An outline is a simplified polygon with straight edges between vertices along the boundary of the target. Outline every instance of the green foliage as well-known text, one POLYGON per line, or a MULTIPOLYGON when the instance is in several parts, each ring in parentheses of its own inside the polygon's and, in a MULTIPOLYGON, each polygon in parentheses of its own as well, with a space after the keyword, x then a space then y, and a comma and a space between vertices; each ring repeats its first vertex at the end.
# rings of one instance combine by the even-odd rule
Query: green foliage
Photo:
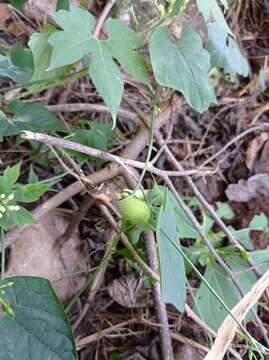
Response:
POLYGON ((235 215, 233 210, 231 208, 228 203, 224 202, 217 202, 217 213, 220 218, 224 219, 229 220, 233 219, 235 215))
POLYGON ((0 137, 15 135, 19 134, 25 130, 36 131, 40 131, 44 130, 49 131, 59 131, 64 129, 62 125, 55 116, 51 113, 41 104, 37 102, 31 102, 31 103, 14 100, 6 109, 6 111, 13 114, 13 117, 7 117, 2 113, 0 111, 0 137))
POLYGON ((206 48, 211 56, 211 64, 213 67, 222 68, 227 72, 232 75, 238 74, 244 76, 248 76, 249 68, 248 64, 246 60, 243 56, 238 46, 231 36, 217 23, 211 23, 207 25, 208 31, 208 36, 206 48))
MULTIPOLYGON (((203 211, 195 199, 189 198, 189 203, 199 208, 202 216, 202 222, 201 226, 207 237, 218 253, 230 267, 242 289, 245 295, 248 292, 257 280, 254 271, 250 269, 246 259, 251 259, 255 266, 259 264, 259 269, 264 272, 268 269, 269 259, 269 253, 268 249, 260 251, 253 251, 245 254, 241 254, 234 248, 230 246, 222 246, 221 241, 225 238, 225 233, 213 231, 214 220, 208 214, 203 211)), ((189 222, 185 227, 186 220, 183 215, 178 220, 178 226, 179 230, 183 227, 182 237, 196 239, 195 243, 189 247, 182 247, 185 254, 195 267, 199 265, 205 267, 204 278, 211 287, 230 309, 240 300, 240 296, 239 292, 227 273, 218 265, 196 231, 189 222)), ((195 312, 211 327, 216 331, 227 315, 227 311, 208 287, 206 283, 202 281, 195 297, 194 306, 195 312)), ((259 214, 254 216, 246 229, 235 230, 233 227, 229 226, 230 232, 248 249, 252 249, 250 234, 251 230, 264 231, 268 231, 269 225, 267 217, 263 214, 259 214)), ((230 220, 234 218, 234 213, 227 203, 219 203, 217 205, 217 213, 221 218, 230 220)), ((246 321, 252 321, 254 316, 249 313, 246 318, 246 321)), ((193 270, 189 264, 185 264, 187 273, 193 270)))
MULTIPOLYGON (((217 0, 206 0, 208 1, 200 0, 196 0, 197 5, 205 20, 207 22, 211 21, 213 16, 215 21, 218 25, 222 27, 225 32, 228 33, 232 34, 231 30, 227 24, 227 23, 221 10, 217 2, 217 0)), ((228 5, 226 0, 221 0, 223 6, 227 9, 228 5)))
POLYGON ((8 78, 13 80, 18 83, 23 84, 27 83, 29 80, 32 74, 32 70, 31 69, 19 67, 13 64, 9 58, 0 54, 0 77, 8 78))
MULTIPOLYGON (((228 314, 222 305, 215 296, 215 295, 211 293, 206 285, 202 282, 197 293, 194 301, 195 305, 194 309, 198 316, 199 316, 216 332, 228 314)), ((221 298, 227 306, 231 309, 236 305, 241 298, 241 296, 229 277, 220 266, 215 263, 215 261, 211 261, 207 264, 204 276, 205 278, 211 286, 221 298)), ((235 276, 245 295, 250 290, 252 286, 256 281, 256 275, 252 272, 247 272, 248 265, 240 256, 235 253, 234 255, 229 255, 225 257, 225 260, 231 268, 234 273, 240 273, 240 275, 235 276)), ((253 316, 250 313, 246 318, 247 322, 253 320, 253 316)))
POLYGON ((250 260, 257 266, 257 269, 263 273, 264 273, 268 270, 269 266, 269 245, 267 248, 263 250, 259 250, 251 252, 249 255, 250 260))
POLYGON ((57 10, 69 10, 70 6, 70 0, 57 0, 57 10))
POLYGON ((0 343, 1 348, 0 357, 1 360, 17 360, 19 355, 20 360, 29 360, 30 358, 38 360, 49 359, 64 359, 73 360, 77 359, 75 343, 70 324, 62 306, 57 297, 49 281, 45 279, 34 277, 11 277, 1 282, 1 286, 9 284, 1 294, 2 298, 12 311, 8 313, 5 311, 0 320, 0 330, 1 334, 0 343))
POLYGON ((64 30, 56 32, 49 37, 49 42, 53 48, 51 60, 49 68, 50 70, 74 63, 82 59, 84 55, 90 52, 91 48, 97 41, 90 36, 95 23, 94 17, 88 12, 76 6, 71 6, 70 11, 62 10, 57 11, 53 16, 54 21, 64 30))
POLYGON ((0 225, 4 230, 8 230, 10 226, 14 224, 19 227, 30 223, 30 224, 35 222, 30 213, 26 209, 19 205, 21 203, 27 203, 32 202, 37 200, 50 188, 49 184, 36 183, 23 185, 18 185, 17 183, 20 173, 21 164, 19 163, 11 167, 7 167, 4 172, 2 176, 0 176, 0 225))
POLYGON ((33 60, 33 56, 31 52, 23 47, 22 43, 18 42, 19 43, 14 44, 11 49, 10 52, 10 59, 13 65, 17 66, 20 68, 24 69, 28 69, 28 71, 33 71, 34 65, 33 60))
MULTIPOLYGON (((43 31, 32 34, 28 43, 30 50, 17 43, 8 51, 8 43, 1 48, 0 63, 0 76, 23 85, 27 91, 18 95, 24 97, 80 76, 88 74, 111 113, 115 124, 117 113, 123 97, 124 83, 121 68, 136 80, 152 89, 147 73, 152 68, 156 81, 153 88, 159 85, 165 86, 182 93, 191 107, 201 113, 217 100, 208 73, 211 67, 221 68, 232 75, 248 76, 248 63, 241 53, 224 18, 221 8, 228 8, 227 0, 221 0, 221 7, 216 0, 196 0, 208 28, 208 37, 205 48, 199 35, 190 26, 183 26, 179 39, 172 38, 167 26, 150 27, 139 35, 118 20, 109 18, 103 26, 108 37, 104 40, 92 35, 96 23, 94 16, 84 9, 70 4, 69 0, 57 0, 57 11, 52 17, 59 28, 46 24, 43 31), (83 62, 84 68, 77 71, 78 62, 83 62)), ((123 224, 123 230, 145 260, 140 238, 141 232, 152 228, 156 233, 162 296, 165 301, 174 305, 179 311, 183 311, 186 299, 186 274, 193 270, 190 263, 206 268, 204 273, 207 286, 202 281, 195 297, 195 311, 208 324, 217 331, 227 312, 213 293, 215 291, 231 309, 240 299, 238 291, 227 275, 214 260, 194 227, 171 193, 165 187, 156 186, 151 190, 129 196, 123 200, 123 211, 129 216, 123 224), (181 238, 191 239, 192 246, 186 247, 180 245, 181 238), (131 212, 135 208, 135 217, 131 212)), ((36 278, 19 277, 6 280, 0 284, 0 300, 4 313, 0 321, 2 347, 0 359, 17 359, 19 353, 22 359, 76 359, 75 345, 69 323, 48 281, 36 278)), ((34 170, 30 169, 28 185, 19 185, 20 164, 6 168, 0 179, 0 227, 6 231, 13 225, 21 226, 34 222, 32 215, 20 204, 37 201, 52 185, 39 182, 34 170)), ((196 198, 188 199, 190 206, 200 211, 201 227, 218 253, 231 267, 245 294, 256 280, 255 274, 245 261, 249 257, 262 273, 267 270, 269 262, 269 249, 240 253, 232 246, 223 246, 224 233, 215 229, 215 222, 208 213, 203 211, 196 198)), ((17 135, 24 130, 68 133, 61 123, 42 104, 35 102, 23 102, 15 100, 0 114, 0 137, 17 135)), ((113 135, 110 124, 90 122, 90 128, 72 129, 66 137, 75 142, 106 151, 113 135)), ((254 216, 247 228, 238 230, 230 226, 230 232, 249 250, 253 250, 250 235, 252 230, 267 231, 269 226, 265 214, 254 216)), ((176 0, 159 7, 161 22, 181 12, 188 6, 189 0, 176 0)), ((229 221, 233 219, 234 213, 227 203, 217 203, 217 212, 220 217, 229 221)), ((69 151, 80 163, 87 160, 89 156, 69 151)), ((118 251, 135 267, 130 253, 126 249, 118 251)), ((25 0, 9 0, 21 11, 25 0)), ((247 321, 252 320, 252 315, 248 315, 247 321)), ((37 143, 31 142, 33 148, 37 143)))
POLYGON ((110 110, 115 124, 118 109, 122 99, 124 86, 122 77, 119 69, 113 58, 118 60, 121 65, 133 76, 138 80, 148 84, 145 63, 142 56, 135 52, 140 43, 133 30, 126 27, 118 20, 107 19, 106 25, 109 39, 101 41, 91 36, 95 21, 94 17, 87 11, 75 6, 70 5, 70 11, 62 10, 55 13, 53 17, 55 21, 63 30, 52 34, 49 38, 49 42, 53 48, 49 70, 72 64, 80 60, 86 55, 90 53, 92 54, 89 60, 89 74, 94 84, 110 110))
MULTIPOLYGON (((33 57, 34 67, 34 71, 30 80, 30 82, 37 82, 43 80, 52 80, 56 78, 63 73, 62 69, 48 71, 52 50, 51 46, 48 42, 48 38, 52 32, 50 31, 39 33, 33 33, 30 38, 28 45, 32 51, 33 57)), ((37 83, 29 87, 29 90, 35 91, 39 91, 41 85, 37 83)))
POLYGON ((169 2, 168 9, 168 14, 171 15, 176 15, 180 13, 185 10, 188 5, 188 3, 191 1, 189 0, 173 0, 169 2))
POLYGON ((161 289, 162 297, 165 302, 173 304, 179 311, 183 313, 186 299, 186 278, 183 258, 179 251, 177 250, 180 246, 178 231, 177 232, 178 226, 174 210, 175 204, 175 200, 170 192, 166 189, 164 200, 159 212, 156 235, 158 248, 161 283, 161 289))
MULTIPOLYGON (((95 121, 91 121, 90 123, 86 121, 82 120, 81 122, 86 124, 86 125, 90 124, 90 129, 72 129, 71 134, 66 137, 68 140, 79 143, 83 145, 95 148, 101 150, 106 151, 108 150, 108 146, 112 141, 114 137, 114 133, 111 129, 111 124, 102 123, 95 121)), ((90 158, 88 155, 73 151, 69 150, 68 149, 68 153, 72 154, 78 162, 82 162, 90 158)), ((100 164, 101 160, 96 159, 92 159, 95 163, 100 164)))
POLYGON ((203 112, 209 107, 210 103, 215 101, 215 97, 213 89, 208 77, 208 73, 210 66, 210 57, 206 50, 203 50, 201 38, 191 27, 185 26, 182 28, 181 39, 178 41, 173 41, 165 27, 160 27, 155 30, 150 43, 150 52, 153 69, 155 77, 158 83, 164 86, 170 87, 183 93, 189 105, 199 112, 203 112))
POLYGON ((23 7, 24 3, 28 0, 9 0, 9 3, 14 6, 14 7, 20 11, 24 10, 23 9, 23 7))
POLYGON ((250 236, 251 231, 255 230, 258 231, 268 231, 269 227, 269 223, 267 217, 262 213, 254 216, 250 222, 247 228, 239 230, 235 230, 232 226, 228 226, 231 232, 234 236, 245 248, 249 250, 253 249, 253 247, 250 236))

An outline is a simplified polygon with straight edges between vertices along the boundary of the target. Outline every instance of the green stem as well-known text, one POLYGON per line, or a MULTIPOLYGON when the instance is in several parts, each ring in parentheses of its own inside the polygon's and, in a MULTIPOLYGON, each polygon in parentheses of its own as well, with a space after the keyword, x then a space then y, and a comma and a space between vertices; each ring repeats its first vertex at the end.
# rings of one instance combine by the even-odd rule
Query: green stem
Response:
POLYGON ((154 129, 155 125, 156 111, 157 103, 159 92, 159 86, 158 86, 154 97, 151 114, 150 133, 150 140, 149 147, 146 160, 145 163, 145 165, 143 169, 138 182, 134 191, 136 191, 140 188, 144 177, 147 170, 148 165, 150 161, 153 148, 154 136, 154 129))

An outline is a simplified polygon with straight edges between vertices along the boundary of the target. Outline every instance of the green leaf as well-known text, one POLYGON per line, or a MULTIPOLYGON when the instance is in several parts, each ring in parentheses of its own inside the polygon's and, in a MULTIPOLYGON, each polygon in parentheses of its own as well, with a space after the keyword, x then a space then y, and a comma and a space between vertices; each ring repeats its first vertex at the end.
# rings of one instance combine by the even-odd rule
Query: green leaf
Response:
POLYGON ((214 220, 207 214, 208 213, 202 212, 203 222, 202 227, 205 234, 208 234, 212 228, 214 224, 214 220))
POLYGON ((60 131, 64 129, 63 125, 59 122, 57 118, 51 113, 41 104, 37 102, 23 102, 15 100, 11 103, 10 103, 6 110, 14 114, 15 115, 11 118, 4 117, 0 115, 0 130, 3 124, 4 129, 0 135, 3 136, 8 136, 20 134, 24 130, 36 131, 40 131, 44 130, 49 131, 60 131), (5 126, 8 122, 8 127, 5 126))
POLYGON ((20 11, 23 11, 23 7, 24 3, 28 0, 9 0, 9 3, 14 6, 14 7, 20 11))
POLYGON ((183 257, 175 247, 180 247, 176 220, 174 212, 174 201, 173 196, 167 189, 164 201, 160 209, 158 220, 156 236, 157 236, 161 284, 161 291, 163 300, 168 303, 172 303, 179 311, 183 313, 186 299, 186 278, 183 257))
MULTIPOLYGON (((198 316, 206 322, 213 330, 217 331, 220 326, 228 314, 221 303, 218 300, 209 290, 206 285, 202 281, 195 298, 195 305, 194 310, 198 316)), ((209 262, 204 275, 205 278, 218 295, 220 296, 227 306, 231 309, 237 304, 241 297, 231 280, 220 266, 213 262, 209 262)), ((240 273, 236 278, 242 289, 245 295, 248 292, 256 281, 255 273, 247 271, 248 265, 239 255, 230 255, 224 258, 225 260, 231 268, 234 273, 240 273)), ((252 314, 248 314, 246 318, 247 321, 251 321, 253 318, 252 314)))
POLYGON ((6 288, 3 297, 7 304, 9 304, 14 313, 14 318, 4 313, 0 321, 0 330, 1 334, 0 341, 1 350, 0 355, 0 360, 19 360, 27 360, 31 359, 40 360, 46 359, 57 360, 76 360, 77 358, 74 339, 68 319, 49 281, 43 278, 31 277, 12 277, 4 280, 1 284, 12 283, 12 285, 6 288))
POLYGON ((249 228, 252 230, 264 231, 268 231, 269 223, 267 216, 263 213, 262 213, 258 215, 255 215, 252 219, 249 224, 249 228))
MULTIPOLYGON (((101 150, 106 151, 108 150, 108 146, 111 142, 113 138, 113 132, 110 124, 106 124, 95 121, 90 121, 90 129, 73 129, 71 134, 66 137, 69 140, 91 147, 101 150)), ((73 151, 67 150, 70 154, 74 155, 78 162, 84 161, 90 158, 88 155, 73 151)), ((93 159, 95 162, 100 163, 100 160, 93 159)))
POLYGON ((264 273, 269 269, 269 247, 265 248, 267 249, 254 251, 250 253, 249 252, 249 257, 252 262, 256 265, 258 270, 264 273))
POLYGON ((51 35, 48 40, 53 48, 49 69, 50 70, 63 66, 72 64, 80 60, 86 55, 91 53, 91 57, 86 59, 89 64, 89 74, 97 90, 110 110, 115 124, 117 112, 122 99, 124 86, 121 73, 118 66, 114 61, 113 58, 117 59, 122 66, 133 76, 144 83, 150 85, 149 81, 147 77, 145 63, 142 57, 135 51, 140 44, 140 42, 133 31, 124 25, 118 20, 109 19, 106 23, 109 37, 108 40, 100 40, 96 39, 91 35, 95 22, 94 17, 87 11, 70 4, 70 11, 62 10, 55 13, 53 17, 57 24, 62 27, 63 31, 59 31, 51 35))
POLYGON ((9 122, 8 122, 6 117, 5 115, 1 110, 0 113, 0 142, 3 141, 3 136, 7 130, 9 126, 9 122))
POLYGON ((173 0, 172 2, 171 0, 168 6, 168 11, 169 15, 176 15, 185 10, 187 7, 190 0, 173 0))
POLYGON ((239 230, 235 230, 231 225, 229 228, 231 232, 239 242, 241 242, 248 250, 252 250, 253 248, 252 239, 251 241, 250 233, 252 230, 261 231, 267 231, 269 226, 268 219, 265 214, 261 213, 262 214, 256 215, 254 216, 250 222, 247 228, 239 230))
POLYGON ((114 62, 110 54, 99 42, 94 50, 93 49, 94 54, 93 58, 90 63, 89 68, 89 74, 96 88, 102 97, 104 101, 109 108, 111 112, 113 120, 115 126, 117 112, 119 108, 122 99, 124 88, 124 86, 121 73, 118 67, 114 62))
POLYGON ((49 37, 49 42, 53 48, 49 70, 51 70, 68 65, 72 64, 82 59, 84 55, 90 52, 92 46, 99 41, 92 38, 91 35, 95 22, 94 17, 89 12, 84 10, 79 7, 70 4, 70 11, 62 10, 57 11, 53 16, 54 21, 64 30, 56 32, 49 37))
POLYGON ((234 212, 230 206, 227 202, 217 202, 217 214, 218 214, 220 218, 224 219, 229 220, 233 219, 235 215, 234 212))
MULTIPOLYGON (((232 32, 228 25, 220 8, 216 0, 196 0, 197 4, 197 5, 205 20, 207 22, 211 21, 213 16, 213 18, 217 24, 223 28, 226 32, 232 34, 232 32)), ((226 0, 220 0, 226 9, 228 4, 226 0)))
POLYGON ((150 53, 154 74, 157 81, 160 85, 170 87, 183 93, 189 105, 199 112, 204 112, 215 99, 214 91, 208 77, 208 73, 210 66, 210 57, 207 51, 203 49, 201 38, 191 27, 183 26, 180 41, 173 41, 169 35, 168 30, 164 27, 160 27, 155 30, 151 39, 150 46, 150 53))
POLYGON ((223 27, 216 23, 211 23, 207 25, 208 29, 208 38, 206 48, 211 56, 211 63, 213 67, 223 68, 224 70, 232 75, 238 74, 247 77, 249 72, 249 67, 247 61, 242 54, 238 46, 228 33, 223 27))
POLYGON ((21 227, 27 224, 35 224, 36 222, 33 218, 30 212, 25 209, 24 207, 20 206, 20 208, 18 211, 14 211, 10 212, 10 218, 13 224, 14 224, 18 227, 21 227))
POLYGON ((37 175, 34 170, 32 163, 30 166, 30 169, 28 177, 28 183, 31 184, 29 183, 33 184, 38 182, 39 180, 38 176, 37 175))
POLYGON ((3 215, 4 216, 0 218, 0 226, 3 230, 8 231, 12 224, 11 221, 10 217, 10 213, 8 212, 7 212, 3 215))
MULTIPOLYGON (((56 79, 63 71, 58 69, 57 70, 47 71, 49 66, 51 57, 52 49, 51 45, 48 42, 49 33, 36 33, 38 32, 32 34, 28 43, 28 44, 32 51, 33 55, 34 67, 34 71, 30 81, 31 82, 56 79)), ((33 91, 38 91, 40 88, 40 84, 30 85, 29 89, 33 91)))
POLYGON ((5 170, 2 176, 0 176, 0 186, 1 192, 5 191, 5 189, 12 189, 15 184, 17 181, 20 174, 21 164, 20 162, 11 167, 8 166, 5 170))
POLYGON ((36 201, 50 188, 50 184, 35 183, 37 184, 29 184, 21 186, 17 189, 15 191, 15 198, 16 202, 21 202, 28 203, 36 201))
POLYGON ((141 40, 140 40, 132 29, 125 26, 121 21, 113 19, 108 19, 106 23, 106 27, 108 34, 108 39, 105 43, 109 48, 109 50, 113 58, 117 59, 121 65, 125 68, 127 72, 137 80, 145 84, 146 85, 150 86, 150 82, 147 75, 146 70, 146 64, 144 58, 136 51, 142 44, 141 40))
POLYGON ((198 233, 187 216, 177 203, 176 202, 174 207, 175 211, 175 214, 178 232, 178 236, 181 238, 199 239, 200 237, 199 233, 198 233))
POLYGON ((33 70, 33 56, 30 50, 24 49, 23 45, 19 42, 12 46, 12 47, 10 51, 10 57, 12 64, 19 67, 19 68, 28 69, 31 71, 33 70))
POLYGON ((251 250, 253 249, 253 246, 252 241, 250 237, 250 230, 252 230, 248 228, 239 230, 235 230, 232 226, 228 226, 228 228, 232 234, 246 249, 251 250))
POLYGON ((57 0, 57 11, 62 9, 65 10, 69 10, 70 6, 70 0, 57 0))
MULTIPOLYGON (((199 261, 199 259, 205 252, 205 248, 203 244, 199 242, 196 242, 193 246, 187 247, 183 246, 181 247, 185 254, 189 260, 193 265, 197 265, 199 261)), ((185 262, 185 270, 187 274, 188 274, 193 271, 193 269, 191 265, 186 261, 185 262)))
POLYGON ((9 78, 13 80, 18 83, 23 84, 28 82, 31 76, 32 72, 32 70, 27 68, 23 68, 13 65, 11 61, 8 57, 1 55, 0 56, 0 76, 9 78))

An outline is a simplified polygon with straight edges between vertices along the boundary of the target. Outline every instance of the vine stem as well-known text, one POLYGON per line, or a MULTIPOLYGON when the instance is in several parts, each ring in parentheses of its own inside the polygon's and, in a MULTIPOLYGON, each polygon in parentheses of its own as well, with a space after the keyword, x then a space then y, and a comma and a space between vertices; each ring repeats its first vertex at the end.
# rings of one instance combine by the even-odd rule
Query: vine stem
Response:
POLYGON ((136 186, 135 191, 139 189, 140 187, 148 167, 150 160, 153 148, 154 138, 154 134, 155 122, 157 101, 159 92, 159 86, 158 86, 155 94, 152 106, 151 116, 150 129, 150 138, 149 147, 148 151, 147 156, 144 167, 142 171, 138 182, 136 186))

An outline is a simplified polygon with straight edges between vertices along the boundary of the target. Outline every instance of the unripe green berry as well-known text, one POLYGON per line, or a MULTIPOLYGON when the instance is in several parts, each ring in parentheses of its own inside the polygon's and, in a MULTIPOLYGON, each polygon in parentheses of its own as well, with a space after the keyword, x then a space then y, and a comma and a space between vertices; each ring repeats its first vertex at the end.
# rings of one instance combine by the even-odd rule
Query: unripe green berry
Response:
POLYGON ((151 213, 151 211, 149 207, 146 202, 140 199, 137 199, 134 195, 130 195, 121 201, 121 212, 123 220, 133 225, 140 225, 145 224, 149 221, 151 213))

